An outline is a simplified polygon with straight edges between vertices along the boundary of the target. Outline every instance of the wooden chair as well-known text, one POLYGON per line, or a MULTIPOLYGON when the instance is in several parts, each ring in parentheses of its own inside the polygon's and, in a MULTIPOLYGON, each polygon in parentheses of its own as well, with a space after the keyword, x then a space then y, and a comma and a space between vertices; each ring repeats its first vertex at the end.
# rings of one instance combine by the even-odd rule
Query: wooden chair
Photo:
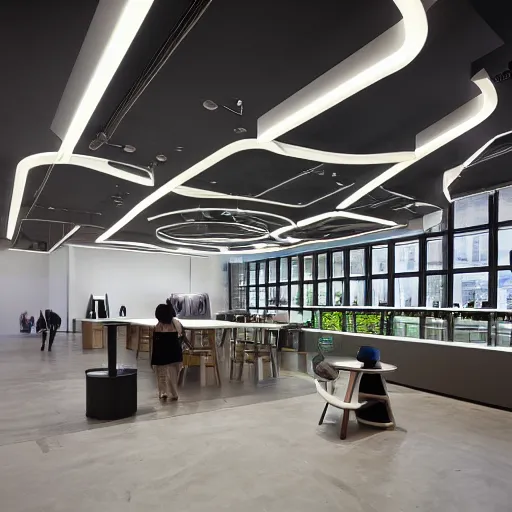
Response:
POLYGON ((361 373, 358 373, 356 378, 349 383, 349 387, 344 401, 334 395, 329 393, 318 379, 315 380, 316 389, 318 393, 326 402, 326 403, 319 421, 319 425, 322 425, 327 409, 329 405, 344 411, 340 431, 340 439, 345 439, 347 433, 348 423, 350 411, 356 411, 366 404, 366 402, 358 402, 358 392, 360 377, 361 373))

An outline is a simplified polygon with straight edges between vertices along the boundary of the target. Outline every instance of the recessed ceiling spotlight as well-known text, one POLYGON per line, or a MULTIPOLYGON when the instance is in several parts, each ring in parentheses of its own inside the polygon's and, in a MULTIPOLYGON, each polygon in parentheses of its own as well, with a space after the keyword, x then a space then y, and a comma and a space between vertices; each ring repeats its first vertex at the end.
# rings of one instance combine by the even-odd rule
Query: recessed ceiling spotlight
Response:
POLYGON ((203 103, 203 107, 208 110, 212 111, 217 109, 218 107, 218 106, 214 101, 210 100, 205 100, 203 103))
POLYGON ((218 182, 214 181, 209 182, 212 184, 216 184, 218 182))
POLYGON ((246 133, 247 131, 246 129, 242 127, 237 127, 239 128, 235 128, 234 131, 235 134, 239 134, 246 133))
POLYGON ((176 152, 182 152, 184 149, 184 147, 182 146, 177 146, 175 149, 176 152))
POLYGON ((136 149, 134 146, 130 145, 124 145, 122 148, 124 152, 129 153, 133 153, 137 150, 136 149))
POLYGON ((160 154, 155 157, 158 162, 163 163, 167 161, 167 157, 165 155, 161 154, 160 154))
POLYGON ((336 177, 337 175, 337 173, 336 172, 332 172, 332 177, 336 177))

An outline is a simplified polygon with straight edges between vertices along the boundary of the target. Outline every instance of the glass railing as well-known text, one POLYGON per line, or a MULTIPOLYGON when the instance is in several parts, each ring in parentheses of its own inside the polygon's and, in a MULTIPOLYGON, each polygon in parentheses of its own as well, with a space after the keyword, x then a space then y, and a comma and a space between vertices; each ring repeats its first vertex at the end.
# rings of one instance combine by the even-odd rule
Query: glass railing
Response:
MULTIPOLYGON (((377 307, 365 306, 321 306, 290 311, 290 321, 308 327, 332 331, 395 336, 405 338, 467 343, 494 346, 512 347, 512 311, 490 309, 450 308, 401 308, 382 306, 377 307)), ((284 312, 278 308, 277 312, 284 312)))

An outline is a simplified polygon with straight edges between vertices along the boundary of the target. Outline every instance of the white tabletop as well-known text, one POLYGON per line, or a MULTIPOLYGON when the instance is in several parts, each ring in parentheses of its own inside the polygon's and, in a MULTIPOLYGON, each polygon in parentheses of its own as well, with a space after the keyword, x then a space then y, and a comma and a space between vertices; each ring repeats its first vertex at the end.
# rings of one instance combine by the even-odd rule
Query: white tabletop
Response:
POLYGON ((376 373, 376 374, 396 371, 397 367, 393 365, 381 362, 380 363, 381 368, 363 368, 363 364, 355 358, 350 358, 342 358, 335 360, 327 360, 332 365, 338 370, 354 371, 366 373, 376 373))
MULTIPOLYGON (((217 320, 208 320, 178 319, 184 328, 189 330, 226 329, 244 328, 251 329, 265 329, 278 330, 288 325, 286 324, 260 323, 251 323, 233 322, 217 320)), ((94 319, 80 319, 77 321, 96 323, 114 323, 116 322, 142 326, 155 326, 157 322, 155 318, 144 319, 138 318, 118 317, 116 318, 94 319)))

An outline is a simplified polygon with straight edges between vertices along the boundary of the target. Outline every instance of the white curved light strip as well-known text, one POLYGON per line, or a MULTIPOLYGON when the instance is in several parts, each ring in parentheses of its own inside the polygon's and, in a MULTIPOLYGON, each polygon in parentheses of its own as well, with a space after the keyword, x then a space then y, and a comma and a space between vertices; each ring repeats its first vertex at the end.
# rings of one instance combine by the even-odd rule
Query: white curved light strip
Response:
POLYGON ((127 247, 132 247, 143 248, 157 252, 162 252, 164 253, 175 254, 182 251, 171 250, 157 245, 146 243, 140 242, 122 241, 117 240, 113 241, 109 241, 108 244, 113 245, 119 245, 127 247))
POLYGON ((471 79, 479 88, 481 92, 478 96, 471 100, 421 132, 416 137, 416 156, 414 160, 398 163, 391 167, 349 196, 337 206, 337 209, 346 209, 373 190, 398 174, 411 165, 467 132, 488 118, 495 109, 498 103, 498 97, 493 83, 484 68, 471 79))
MULTIPOLYGON (((185 254, 181 251, 171 250, 151 244, 147 244, 135 242, 125 242, 115 241, 107 243, 110 245, 96 244, 98 245, 72 244, 66 244, 66 246, 90 249, 105 250, 111 250, 149 254, 162 254, 182 257, 187 256, 193 258, 204 258, 207 256, 189 254, 185 254), (117 244, 128 247, 114 247, 109 244, 115 245, 117 244), (136 247, 140 247, 140 249, 128 248, 131 246, 136 247), (142 249, 147 246, 147 251, 142 249)), ((12 250, 19 250, 17 249, 9 249, 12 250)), ((34 252, 33 250, 28 252, 34 252)))
POLYGON ((76 225, 62 238, 54 245, 49 249, 48 253, 52 253, 53 252, 59 247, 67 240, 73 236, 81 227, 81 225, 76 225))
POLYGON ((68 81, 51 128, 63 140, 54 163, 68 163, 78 141, 135 37, 152 5, 154 0, 101 0, 97 8, 68 81))
POLYGON ((444 172, 443 177, 443 191, 445 196, 449 202, 454 202, 449 192, 449 186, 458 178, 465 168, 469 167, 488 147, 498 139, 508 135, 512 133, 512 131, 508 131, 503 133, 499 134, 492 138, 474 153, 465 161, 460 165, 448 170, 444 172))
MULTIPOLYGON (((146 186, 154 186, 154 178, 153 173, 148 170, 141 167, 128 165, 113 161, 86 155, 72 155, 67 164, 86 168, 110 175, 117 178, 146 186), (147 173, 147 177, 131 173, 125 170, 117 169, 111 166, 108 162, 118 163, 127 167, 132 167, 136 170, 147 173)), ((25 158, 19 162, 16 169, 13 187, 8 221, 6 238, 11 239, 14 233, 22 201, 28 175, 31 170, 39 166, 52 165, 55 161, 57 152, 47 152, 32 155, 25 158)))
MULTIPOLYGON (((269 233, 263 229, 254 227, 253 234, 255 231, 261 234, 258 236, 247 238, 234 238, 201 236, 200 238, 191 238, 172 235, 167 233, 163 233, 168 240, 175 240, 179 243, 186 242, 221 242, 237 243, 240 242, 255 242, 269 238, 269 233)), ((186 225, 190 226, 200 224, 208 224, 236 226, 237 227, 253 228, 252 226, 242 223, 238 223, 207 221, 196 221, 192 222, 183 222, 175 223, 159 227, 158 230, 162 230, 176 227, 186 225)))
POLYGON ((425 10, 420 0, 393 0, 403 17, 401 21, 327 72, 268 112, 258 119, 258 139, 262 141, 271 141, 375 83, 407 66, 419 53, 425 44, 428 32, 428 25, 425 10))
POLYGON ((173 193, 187 197, 217 200, 215 199, 234 200, 241 201, 256 202, 292 208, 305 208, 343 191, 354 185, 351 184, 337 189, 308 203, 300 204, 292 204, 269 200, 248 196, 241 196, 233 195, 189 187, 184 186, 180 186, 173 190, 173 193))

